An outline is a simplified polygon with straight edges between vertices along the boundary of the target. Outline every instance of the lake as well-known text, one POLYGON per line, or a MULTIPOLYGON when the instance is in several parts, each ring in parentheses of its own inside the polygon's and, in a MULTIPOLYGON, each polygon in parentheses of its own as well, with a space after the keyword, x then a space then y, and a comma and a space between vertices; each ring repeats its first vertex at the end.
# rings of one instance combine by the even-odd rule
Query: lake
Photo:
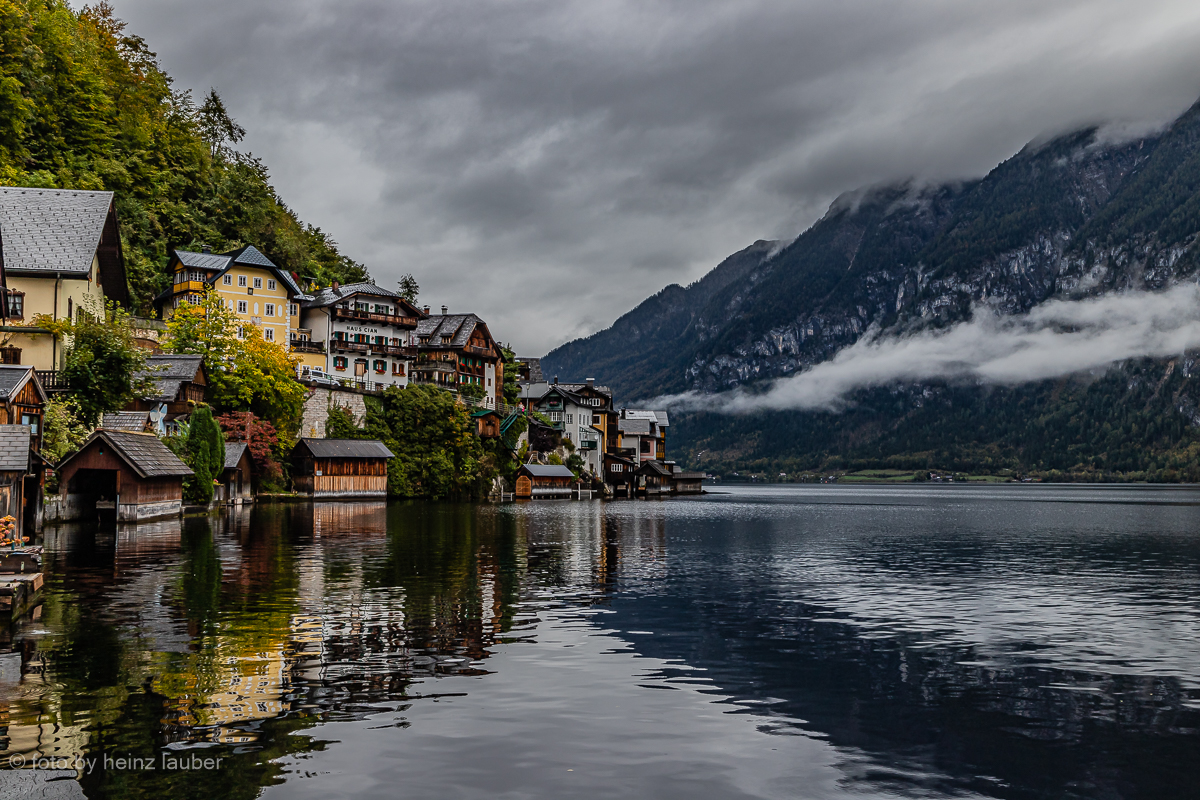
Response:
POLYGON ((1184 798, 1200 791, 1200 490, 1185 487, 1039 486, 840 486, 724 486, 702 497, 656 501, 553 501, 504 505, 357 503, 268 505, 120 530, 75 526, 45 531, 47 587, 41 612, 9 633, 15 655, 0 664, 0 762, 25 768, 0 771, 0 797, 125 798, 828 798, 841 797, 1184 798))

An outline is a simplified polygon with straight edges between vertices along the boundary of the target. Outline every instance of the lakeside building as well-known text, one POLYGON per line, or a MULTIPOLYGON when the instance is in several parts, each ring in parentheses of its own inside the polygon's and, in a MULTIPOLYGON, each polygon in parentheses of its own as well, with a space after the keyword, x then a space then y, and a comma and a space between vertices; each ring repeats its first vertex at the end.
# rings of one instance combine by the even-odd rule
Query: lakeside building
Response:
POLYGON ((518 469, 515 490, 516 497, 530 499, 535 498, 572 497, 572 485, 575 481, 574 473, 568 468, 562 465, 546 465, 529 463, 523 465, 518 469))
MULTIPOLYGON (((617 446, 616 437, 618 418, 613 406, 611 389, 596 384, 593 378, 583 383, 558 383, 556 377, 552 383, 530 381, 519 386, 519 398, 528 410, 534 411, 545 417, 564 440, 570 441, 590 472, 597 477, 604 475, 604 454, 617 446)), ((540 375, 540 364, 534 374, 540 375)))
POLYGON ((15 424, 29 427, 32 435, 31 446, 34 451, 40 452, 43 436, 43 422, 44 412, 47 401, 47 395, 33 366, 15 365, 0 365, 0 424, 15 424))
POLYGON ((387 460, 396 456, 379 440, 330 439, 301 438, 292 452, 292 480, 296 491, 318 498, 361 497, 385 497, 387 493, 387 460))
POLYGON ((247 442, 225 442, 225 458, 215 497, 216 501, 236 505, 249 502, 253 500, 252 479, 252 465, 247 442))
POLYGON ((449 314, 447 307, 443 306, 441 315, 429 315, 427 305, 423 312, 428 315, 418 323, 416 331, 417 341, 417 360, 412 367, 412 380, 458 391, 469 385, 478 386, 483 390, 484 404, 492 408, 503 402, 503 389, 504 361, 500 347, 491 334, 485 322, 475 314, 449 314))
POLYGON ((669 424, 669 417, 665 411, 621 409, 618 424, 619 438, 617 453, 631 459, 638 464, 653 460, 666 461, 666 435, 669 424))
POLYGON ((73 319, 81 309, 101 307, 107 298, 128 307, 129 295, 113 192, 11 187, 0 187, 0 318, 5 363, 33 365, 36 369, 49 372, 62 367, 63 349, 49 330, 28 325, 37 315, 45 315, 52 320, 73 319))
POLYGON ((300 359, 301 368, 318 369, 337 378, 347 378, 361 384, 406 386, 412 371, 412 362, 417 356, 415 332, 420 321, 426 314, 393 291, 365 282, 341 286, 335 281, 331 287, 318 290, 300 304, 300 324, 291 334, 290 350, 300 359))
POLYGON ((14 533, 18 542, 22 536, 30 535, 35 528, 40 499, 42 466, 44 462, 35 451, 35 438, 30 426, 18 424, 0 424, 0 517, 11 515, 16 521, 14 533))
POLYGON ((179 420, 189 417, 196 404, 204 400, 207 387, 207 380, 202 355, 181 355, 161 354, 146 357, 146 367, 133 375, 135 381, 149 380, 155 387, 149 395, 135 399, 126 407, 126 411, 147 412, 152 429, 161 436, 178 429, 179 420))
POLYGON ((198 305, 207 289, 214 289, 227 309, 235 315, 242 324, 239 333, 251 325, 260 328, 265 339, 286 347, 291 338, 291 330, 299 326, 299 302, 308 297, 301 290, 294 276, 276 265, 251 244, 223 254, 212 253, 206 246, 201 252, 172 250, 166 271, 172 276, 172 285, 153 300, 159 319, 169 320, 177 308, 188 305, 198 305))
POLYGON ((114 509, 117 522, 136 522, 168 516, 178 516, 182 511, 183 478, 194 473, 153 434, 100 429, 91 434, 78 451, 64 459, 57 467, 61 496, 56 518, 65 521, 92 516, 100 509, 114 509))

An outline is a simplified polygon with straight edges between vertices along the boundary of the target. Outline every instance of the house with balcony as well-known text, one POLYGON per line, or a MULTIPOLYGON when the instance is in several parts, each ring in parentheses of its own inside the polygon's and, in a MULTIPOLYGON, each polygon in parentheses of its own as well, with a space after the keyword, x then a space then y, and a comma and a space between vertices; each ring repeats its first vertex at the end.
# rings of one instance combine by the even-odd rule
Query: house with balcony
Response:
POLYGON ((417 353, 414 334, 425 313, 394 292, 371 283, 356 283, 343 286, 334 281, 332 286, 315 292, 301 303, 300 324, 293 334, 289 349, 301 359, 301 366, 318 367, 328 374, 370 389, 407 385, 417 353))
POLYGON ((49 380, 62 365, 63 347, 48 330, 29 326, 38 314, 57 320, 74 318, 80 309, 98 306, 109 299, 127 307, 129 295, 113 192, 11 187, 0 187, 0 342, 3 346, 3 363, 32 365, 49 380))
POLYGON ((618 437, 617 454, 632 460, 638 465, 650 460, 665 461, 666 455, 665 441, 669 420, 666 411, 622 409, 617 421, 618 437))
POLYGON ((300 289, 295 276, 279 267, 251 244, 227 253, 216 254, 206 247, 200 252, 172 250, 167 271, 172 277, 172 285, 154 299, 159 319, 169 319, 180 306, 199 304, 206 289, 213 288, 228 310, 234 314, 242 324, 239 333, 250 326, 258 327, 265 339, 286 347, 290 341, 292 328, 299 327, 300 302, 307 297, 300 289))
POLYGON ((596 385, 593 378, 584 383, 557 383, 556 377, 554 383, 528 382, 520 385, 520 399, 527 409, 537 412, 549 420, 565 441, 569 440, 583 459, 587 470, 597 476, 604 475, 604 454, 616 447, 617 415, 613 408, 612 393, 608 387, 596 385))
POLYGON ((431 315, 420 321, 415 332, 417 339, 417 359, 413 366, 413 380, 457 391, 468 385, 479 386, 483 391, 483 404, 487 407, 497 407, 502 402, 504 359, 499 345, 492 337, 485 322, 474 314, 449 314, 443 305, 441 315, 431 315))
POLYGON ((126 407, 125 411, 144 413, 152 430, 161 436, 177 430, 179 421, 189 418, 196 405, 204 400, 207 387, 207 381, 202 355, 157 354, 146 357, 145 368, 133 374, 134 381, 148 381, 150 388, 148 395, 136 398, 126 407))

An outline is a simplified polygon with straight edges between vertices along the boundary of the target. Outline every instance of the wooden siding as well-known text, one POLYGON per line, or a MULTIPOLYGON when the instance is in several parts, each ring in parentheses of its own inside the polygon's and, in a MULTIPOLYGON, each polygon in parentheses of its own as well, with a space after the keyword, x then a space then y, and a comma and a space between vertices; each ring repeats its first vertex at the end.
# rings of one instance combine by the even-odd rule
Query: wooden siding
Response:
POLYGON ((319 497, 384 496, 387 491, 387 474, 375 475, 307 475, 294 477, 293 482, 298 492, 319 497))
POLYGON ((171 476, 142 478, 114 453, 112 447, 98 438, 69 462, 60 472, 59 478, 65 492, 73 494, 93 494, 108 490, 110 478, 115 478, 114 488, 122 504, 139 504, 178 501, 182 499, 183 476, 171 476), (109 473, 102 476, 96 473, 109 473))

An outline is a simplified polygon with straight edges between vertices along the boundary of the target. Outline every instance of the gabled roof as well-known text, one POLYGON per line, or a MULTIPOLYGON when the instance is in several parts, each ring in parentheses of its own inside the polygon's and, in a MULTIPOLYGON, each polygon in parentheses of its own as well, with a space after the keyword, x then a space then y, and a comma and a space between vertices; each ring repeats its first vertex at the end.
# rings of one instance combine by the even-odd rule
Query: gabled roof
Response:
POLYGON ((645 420, 654 422, 658 421, 657 411, 625 409, 622 413, 623 419, 636 420, 645 420))
POLYGON ((248 446, 246 442, 225 442, 225 456, 223 469, 236 469, 243 455, 246 453, 248 446))
POLYGON ((488 416, 495 416, 500 417, 499 412, 493 409, 484 408, 480 408, 471 412, 471 416, 476 418, 488 416))
POLYGON ((4 263, 7 272, 54 273, 76 273, 85 275, 90 272, 113 202, 113 192, 10 187, 0 187, 0 235, 3 239, 4 263))
POLYGON ((307 448, 314 458, 394 458, 394 454, 379 440, 333 439, 301 438, 298 443, 307 448))
POLYGON ((114 453, 142 478, 184 476, 193 474, 191 470, 153 434, 124 431, 111 431, 102 429, 94 432, 76 452, 65 459, 57 466, 59 470, 98 442, 109 445, 114 453))
POLYGON ((494 342, 484 321, 473 313, 465 314, 432 315, 418 322, 416 333, 418 337, 428 337, 428 342, 418 345, 423 348, 460 348, 467 345, 474 331, 478 328, 482 328, 488 339, 494 342), (452 341, 444 344, 441 338, 450 336, 452 341))
POLYGON ((645 420, 629 419, 618 419, 618 430, 622 433, 633 435, 650 435, 651 431, 650 427, 651 423, 645 420))
POLYGON ((194 382, 202 367, 203 355, 182 355, 162 354, 148 356, 146 360, 146 369, 140 370, 133 376, 135 380, 150 379, 156 387, 154 395, 143 399, 169 402, 177 398, 183 384, 194 382))
POLYGON ((647 474, 652 474, 664 477, 668 477, 673 475, 673 470, 657 460, 649 460, 642 463, 637 471, 647 474))
POLYGON ((526 472, 533 477, 565 477, 574 479, 574 474, 570 469, 563 465, 524 464, 520 467, 519 472, 526 472))
MULTIPOLYGON (((205 279, 211 283, 235 265, 240 265, 264 268, 274 272, 277 278, 285 284, 292 294, 299 295, 304 294, 290 273, 273 263, 260 251, 252 245, 246 245, 238 249, 220 254, 206 253, 173 249, 172 254, 182 264, 187 267, 215 271, 205 279)), ((156 300, 170 295, 173 291, 168 287, 167 291, 160 295, 156 300)))
POLYGON ((32 436, 32 429, 25 425, 6 425, 0 425, 0 471, 9 472, 25 472, 29 470, 32 436))
POLYGON ((19 393, 26 383, 32 380, 41 401, 45 403, 47 399, 45 392, 36 376, 34 367, 25 365, 0 365, 0 400, 7 400, 19 393))
POLYGON ((143 431, 147 428, 149 420, 149 411, 121 411, 103 414, 100 427, 109 430, 121 430, 139 432, 143 431))
POLYGON ((354 296, 363 295, 374 297, 386 298, 404 309, 405 315, 415 317, 419 319, 427 316, 417 307, 403 298, 396 292, 369 282, 359 282, 353 284, 341 285, 336 288, 328 287, 317 290, 302 303, 304 308, 317 308, 330 306, 354 296))

